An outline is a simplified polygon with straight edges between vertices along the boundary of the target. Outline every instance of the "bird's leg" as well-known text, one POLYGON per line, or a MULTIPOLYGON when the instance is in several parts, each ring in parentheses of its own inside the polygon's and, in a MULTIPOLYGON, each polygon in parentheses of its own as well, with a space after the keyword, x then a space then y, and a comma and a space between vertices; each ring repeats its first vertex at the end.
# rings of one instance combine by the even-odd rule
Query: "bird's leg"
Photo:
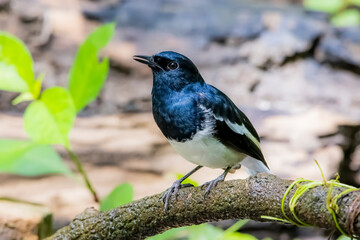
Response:
POLYGON ((166 192, 162 197, 161 199, 165 204, 165 212, 168 208, 169 200, 171 196, 172 195, 173 195, 174 193, 175 199, 179 189, 193 186, 193 185, 189 183, 185 184, 180 184, 191 175, 201 168, 202 168, 202 166, 198 166, 181 178, 175 181, 173 184, 166 192))
POLYGON ((213 180, 205 183, 204 182, 203 186, 208 186, 205 191, 204 196, 205 198, 208 193, 209 193, 212 188, 216 186, 218 182, 224 181, 225 178, 227 174, 230 170, 233 167, 227 167, 224 172, 220 176, 213 180))

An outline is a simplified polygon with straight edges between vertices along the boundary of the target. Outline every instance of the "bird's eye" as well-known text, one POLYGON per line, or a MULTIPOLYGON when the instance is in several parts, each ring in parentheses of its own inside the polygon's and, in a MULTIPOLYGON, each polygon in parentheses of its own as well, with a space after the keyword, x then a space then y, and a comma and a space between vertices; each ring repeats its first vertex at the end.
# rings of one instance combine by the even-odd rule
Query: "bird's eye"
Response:
POLYGON ((179 67, 178 63, 177 63, 173 61, 169 63, 167 67, 169 68, 167 69, 173 70, 177 69, 179 67))

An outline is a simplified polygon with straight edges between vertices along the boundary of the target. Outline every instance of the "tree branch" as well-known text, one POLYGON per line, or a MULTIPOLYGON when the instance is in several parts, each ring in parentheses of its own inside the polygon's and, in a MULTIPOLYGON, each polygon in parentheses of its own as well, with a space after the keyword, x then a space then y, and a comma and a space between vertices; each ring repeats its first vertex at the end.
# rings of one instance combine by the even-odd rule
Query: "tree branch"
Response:
MULTIPOLYGON (((170 228, 198 224, 211 221, 230 219, 251 219, 261 221, 268 221, 260 217, 264 215, 280 218, 284 218, 281 209, 281 200, 292 181, 281 179, 273 175, 265 174, 260 174, 243 180, 234 180, 219 183, 204 200, 202 187, 180 189, 176 202, 172 196, 168 212, 164 212, 164 204, 159 200, 162 195, 158 194, 144 198, 105 212, 99 212, 92 208, 86 210, 75 218, 70 224, 56 232, 50 239, 140 239, 160 233, 170 228)), ((327 197, 329 186, 318 186, 308 190, 300 197, 295 208, 295 212, 300 220, 313 226, 336 230, 335 222, 326 207, 327 197)), ((360 191, 355 191, 344 195, 336 201, 339 207, 337 218, 340 227, 347 233, 359 235, 360 227, 360 191)), ((297 187, 295 186, 286 197, 285 209, 287 216, 292 216, 288 204, 297 187)), ((334 187, 332 191, 333 196, 342 192, 347 188, 334 187)))

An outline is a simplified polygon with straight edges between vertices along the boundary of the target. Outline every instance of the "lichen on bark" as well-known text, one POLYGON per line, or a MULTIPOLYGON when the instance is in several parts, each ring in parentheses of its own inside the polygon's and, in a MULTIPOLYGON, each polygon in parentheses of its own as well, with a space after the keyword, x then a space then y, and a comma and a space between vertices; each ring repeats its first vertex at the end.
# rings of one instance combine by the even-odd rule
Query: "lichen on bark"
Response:
MULTIPOLYGON (((198 224, 211 221, 230 219, 251 219, 259 221, 269 221, 261 217, 265 215, 284 219, 281 209, 281 201, 292 181, 282 179, 276 176, 263 173, 244 179, 221 182, 204 199, 202 187, 180 189, 176 200, 172 196, 168 211, 164 212, 164 204, 160 199, 162 194, 153 195, 116 208, 105 212, 99 212, 92 208, 85 211, 79 215, 67 226, 56 232, 50 239, 140 239, 160 233, 170 228, 198 224)), ((328 187, 324 185, 312 188, 305 192, 299 199, 295 209, 297 217, 302 221, 312 226, 336 230, 332 216, 326 207, 328 187)), ((339 208, 337 217, 340 226, 344 231, 349 231, 348 220, 352 204, 360 195, 359 190, 345 195, 337 201, 339 208)), ((285 203, 285 214, 292 218, 288 203, 296 190, 295 186, 287 196, 285 203)), ((357 214, 350 225, 355 229, 356 234, 359 230, 360 215, 357 214)), ((333 194, 337 194, 345 190, 345 188, 333 187, 333 194)))

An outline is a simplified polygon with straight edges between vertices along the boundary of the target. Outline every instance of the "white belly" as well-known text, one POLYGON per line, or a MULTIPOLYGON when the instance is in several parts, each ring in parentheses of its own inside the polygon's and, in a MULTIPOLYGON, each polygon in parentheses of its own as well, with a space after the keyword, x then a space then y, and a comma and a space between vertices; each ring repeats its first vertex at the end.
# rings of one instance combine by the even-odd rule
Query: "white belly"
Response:
POLYGON ((230 166, 235 168, 246 156, 246 155, 228 148, 216 139, 210 136, 205 136, 201 134, 193 136, 193 139, 186 142, 178 142, 173 140, 169 140, 170 143, 179 154, 187 160, 195 164, 212 168, 226 168, 230 166))

